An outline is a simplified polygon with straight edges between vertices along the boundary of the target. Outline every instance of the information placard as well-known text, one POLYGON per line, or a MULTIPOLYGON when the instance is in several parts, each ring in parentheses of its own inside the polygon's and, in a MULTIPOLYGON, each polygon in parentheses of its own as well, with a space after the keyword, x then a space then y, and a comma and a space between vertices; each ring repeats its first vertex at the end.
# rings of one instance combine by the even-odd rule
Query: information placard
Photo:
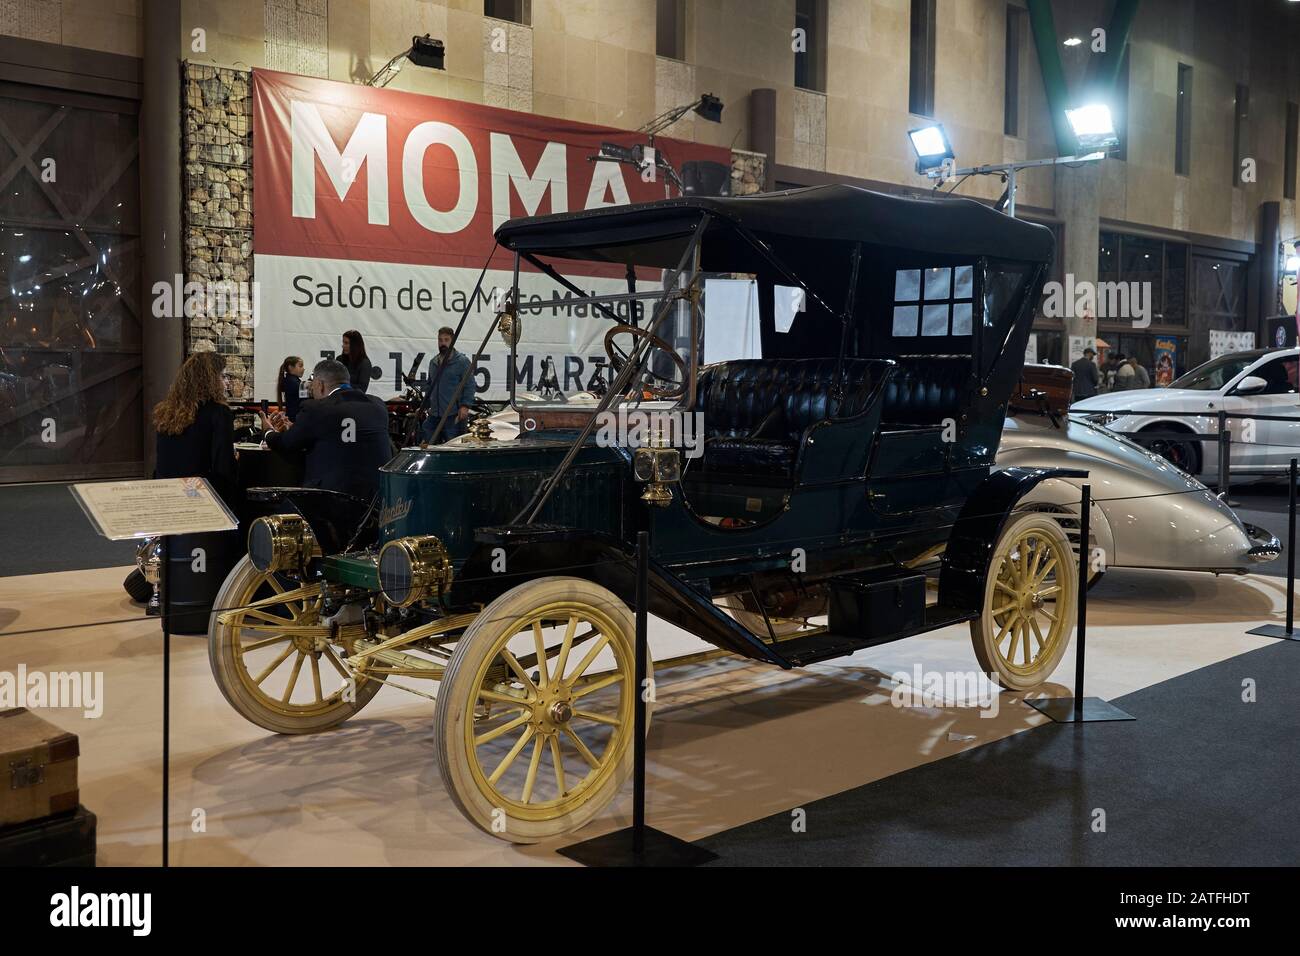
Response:
POLYGON ((72 493, 97 532, 110 540, 124 540, 154 536, 232 530, 238 528, 238 521, 204 478, 195 477, 76 484, 71 486, 72 493))

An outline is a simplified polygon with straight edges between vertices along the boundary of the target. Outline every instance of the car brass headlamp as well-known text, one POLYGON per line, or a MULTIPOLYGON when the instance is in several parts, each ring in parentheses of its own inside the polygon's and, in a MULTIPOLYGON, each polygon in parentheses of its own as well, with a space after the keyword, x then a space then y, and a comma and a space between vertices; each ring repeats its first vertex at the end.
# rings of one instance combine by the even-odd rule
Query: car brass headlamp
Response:
POLYGON ((676 448, 649 447, 639 447, 633 451, 633 473, 636 480, 646 483, 646 487, 640 499, 647 503, 658 506, 666 506, 672 499, 672 494, 667 484, 679 482, 681 470, 680 454, 676 448))
POLYGON ((451 560, 444 545, 435 535, 401 537, 386 543, 380 550, 378 564, 380 591, 387 602, 398 607, 407 607, 427 597, 443 593, 450 586, 453 575, 451 560))
POLYGON ((255 568, 265 573, 302 569, 310 559, 320 553, 310 527, 301 515, 287 514, 263 517, 255 520, 250 527, 248 543, 250 559, 255 568))

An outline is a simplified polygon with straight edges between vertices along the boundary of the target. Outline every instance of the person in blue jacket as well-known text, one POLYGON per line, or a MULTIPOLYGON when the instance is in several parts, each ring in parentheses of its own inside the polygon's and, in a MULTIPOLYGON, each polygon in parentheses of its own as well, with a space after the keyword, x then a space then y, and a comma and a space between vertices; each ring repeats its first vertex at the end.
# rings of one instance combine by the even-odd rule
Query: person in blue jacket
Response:
POLYGON ((462 434, 474 395, 474 382, 467 382, 462 390, 461 383, 469 373, 471 363, 469 357, 454 348, 455 331, 448 327, 443 327, 438 332, 439 353, 430 370, 423 403, 426 414, 422 427, 422 436, 425 443, 432 439, 434 430, 443 414, 454 401, 455 405, 437 438, 439 443, 462 434))

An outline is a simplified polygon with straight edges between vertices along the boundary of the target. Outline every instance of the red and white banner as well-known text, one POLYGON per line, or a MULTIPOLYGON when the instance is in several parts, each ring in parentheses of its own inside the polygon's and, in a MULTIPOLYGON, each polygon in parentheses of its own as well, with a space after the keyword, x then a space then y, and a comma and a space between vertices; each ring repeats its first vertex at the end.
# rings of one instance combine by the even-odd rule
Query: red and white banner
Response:
MULTIPOLYGON (((508 218, 651 200, 669 195, 663 176, 647 183, 632 166, 590 160, 605 141, 627 146, 643 141, 643 135, 423 95, 258 70, 254 72, 254 254, 259 297, 255 340, 255 395, 273 396, 276 371, 285 355, 302 355, 309 369, 321 357, 337 353, 342 332, 356 328, 365 337, 369 358, 380 372, 370 392, 385 398, 401 390, 399 377, 419 352, 435 355, 437 328, 456 324, 493 244, 493 230, 508 218)), ((566 390, 588 377, 608 322, 568 310, 527 323, 520 364, 520 388, 531 388, 544 356, 552 358, 566 390)), ((468 354, 478 346, 491 320, 491 289, 509 287, 514 256, 497 251, 457 347, 468 354)), ((505 397, 508 349, 498 339, 484 360, 477 382, 481 397, 505 397)), ((678 170, 690 160, 730 165, 728 149, 661 139, 656 143, 678 170)), ((548 278, 530 270, 520 277, 521 295, 549 299, 564 292, 548 278)), ((593 270, 583 286, 594 291, 624 291, 624 281, 593 270)))

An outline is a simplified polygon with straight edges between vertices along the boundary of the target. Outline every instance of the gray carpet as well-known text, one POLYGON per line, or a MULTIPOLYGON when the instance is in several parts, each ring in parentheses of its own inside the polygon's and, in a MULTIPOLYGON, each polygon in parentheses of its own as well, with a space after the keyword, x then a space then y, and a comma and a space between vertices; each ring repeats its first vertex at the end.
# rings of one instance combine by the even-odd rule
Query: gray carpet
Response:
POLYGON ((1300 795, 1300 713, 1295 690, 1300 684, 1300 642, 1279 642, 1125 696, 1113 702, 1139 719, 1127 722, 1045 726, 806 805, 807 832, 793 833, 788 812, 714 835, 699 844, 720 856, 713 865, 878 865, 1293 866, 1300 862, 1300 828, 1295 825, 1300 795), (1242 681, 1254 680, 1259 702, 1242 702, 1242 681), (1092 832, 1094 812, 1105 812, 1106 833, 1092 832))
POLYGON ((4 530, 0 537, 4 544, 0 549, 0 577, 48 572, 134 565, 136 544, 132 542, 113 542, 100 537, 93 529, 73 497, 68 485, 59 483, 0 486, 0 514, 4 530))

